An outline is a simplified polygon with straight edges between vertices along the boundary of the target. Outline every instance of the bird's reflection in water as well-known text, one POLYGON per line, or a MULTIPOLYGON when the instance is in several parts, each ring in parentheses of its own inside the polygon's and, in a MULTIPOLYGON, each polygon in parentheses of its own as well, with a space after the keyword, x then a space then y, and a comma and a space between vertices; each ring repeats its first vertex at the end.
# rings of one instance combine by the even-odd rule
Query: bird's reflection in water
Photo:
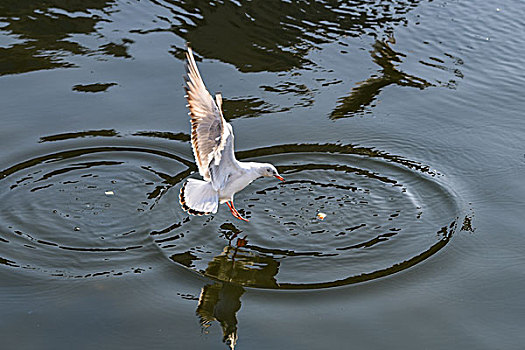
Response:
POLYGON ((229 245, 223 249, 221 254, 215 257, 209 262, 207 267, 203 274, 223 282, 227 282, 244 286, 254 286, 262 288, 277 288, 277 283, 274 276, 278 273, 279 264, 273 257, 253 252, 249 245, 244 248, 236 248, 229 245))
MULTIPOLYGON (((217 321, 221 326, 223 333, 223 341, 234 349, 237 339, 237 321, 236 314, 241 307, 241 297, 245 291, 244 286, 254 286, 266 288, 274 288, 278 286, 275 277, 279 269, 279 262, 269 256, 255 253, 249 250, 249 246, 242 248, 233 247, 228 245, 223 250, 221 254, 213 258, 209 263, 203 274, 214 279, 215 283, 206 285, 202 288, 196 313, 200 319, 201 325, 205 328, 210 327, 213 321, 217 321)), ((177 261, 176 257, 171 258, 177 261)))
POLYGON ((230 283, 217 282, 203 287, 199 299, 199 303, 196 312, 200 320, 201 325, 205 329, 212 325, 212 321, 217 321, 221 326, 223 334, 223 341, 229 345, 233 350, 237 340, 237 321, 236 314, 242 305, 240 299, 245 290, 241 286, 230 283))

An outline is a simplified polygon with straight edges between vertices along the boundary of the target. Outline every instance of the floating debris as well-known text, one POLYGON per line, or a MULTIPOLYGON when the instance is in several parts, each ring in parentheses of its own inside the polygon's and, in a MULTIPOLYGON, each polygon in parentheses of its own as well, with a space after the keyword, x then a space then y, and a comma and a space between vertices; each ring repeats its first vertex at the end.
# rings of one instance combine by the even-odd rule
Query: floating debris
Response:
POLYGON ((105 191, 105 195, 108 196, 112 196, 114 195, 114 191, 108 190, 109 191, 105 191))
POLYGON ((317 213, 317 218, 320 220, 324 220, 326 216, 326 214, 321 212, 317 213))

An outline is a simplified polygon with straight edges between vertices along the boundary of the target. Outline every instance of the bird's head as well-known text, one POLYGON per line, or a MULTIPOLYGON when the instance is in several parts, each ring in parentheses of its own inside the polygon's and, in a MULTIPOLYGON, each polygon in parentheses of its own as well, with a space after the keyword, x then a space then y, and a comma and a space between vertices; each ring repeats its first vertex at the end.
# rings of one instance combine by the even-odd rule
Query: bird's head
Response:
POLYGON ((259 169, 259 173, 261 176, 268 177, 275 177, 280 180, 284 182, 284 178, 281 177, 278 172, 276 168, 272 164, 266 163, 262 163, 259 169))

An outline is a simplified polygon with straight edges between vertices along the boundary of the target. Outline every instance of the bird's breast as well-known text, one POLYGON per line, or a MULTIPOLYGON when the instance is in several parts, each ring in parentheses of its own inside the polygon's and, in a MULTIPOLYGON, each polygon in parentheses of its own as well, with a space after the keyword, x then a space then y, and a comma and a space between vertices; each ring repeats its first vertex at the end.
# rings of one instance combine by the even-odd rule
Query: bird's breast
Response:
POLYGON ((221 203, 232 200, 234 195, 238 192, 242 190, 251 183, 254 179, 250 177, 246 176, 239 176, 231 179, 224 187, 224 188, 219 191, 219 199, 221 203))

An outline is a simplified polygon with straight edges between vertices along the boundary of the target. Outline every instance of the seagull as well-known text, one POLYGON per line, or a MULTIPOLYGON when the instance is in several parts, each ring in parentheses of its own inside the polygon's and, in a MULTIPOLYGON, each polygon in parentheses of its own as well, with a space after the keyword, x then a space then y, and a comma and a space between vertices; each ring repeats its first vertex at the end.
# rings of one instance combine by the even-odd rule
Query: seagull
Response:
POLYGON ((187 180, 181 188, 179 197, 182 208, 191 215, 207 215, 217 212, 219 204, 226 203, 234 217, 240 220, 249 221, 241 216, 233 204, 233 196, 259 177, 275 177, 280 180, 285 181, 271 163, 241 162, 235 158, 234 149, 234 136, 232 126, 224 119, 222 109, 222 95, 217 93, 214 100, 208 91, 199 73, 191 48, 188 46, 186 54, 187 61, 186 68, 187 73, 185 88, 191 122, 191 141, 193 152, 199 172, 203 180, 191 178, 187 180))

